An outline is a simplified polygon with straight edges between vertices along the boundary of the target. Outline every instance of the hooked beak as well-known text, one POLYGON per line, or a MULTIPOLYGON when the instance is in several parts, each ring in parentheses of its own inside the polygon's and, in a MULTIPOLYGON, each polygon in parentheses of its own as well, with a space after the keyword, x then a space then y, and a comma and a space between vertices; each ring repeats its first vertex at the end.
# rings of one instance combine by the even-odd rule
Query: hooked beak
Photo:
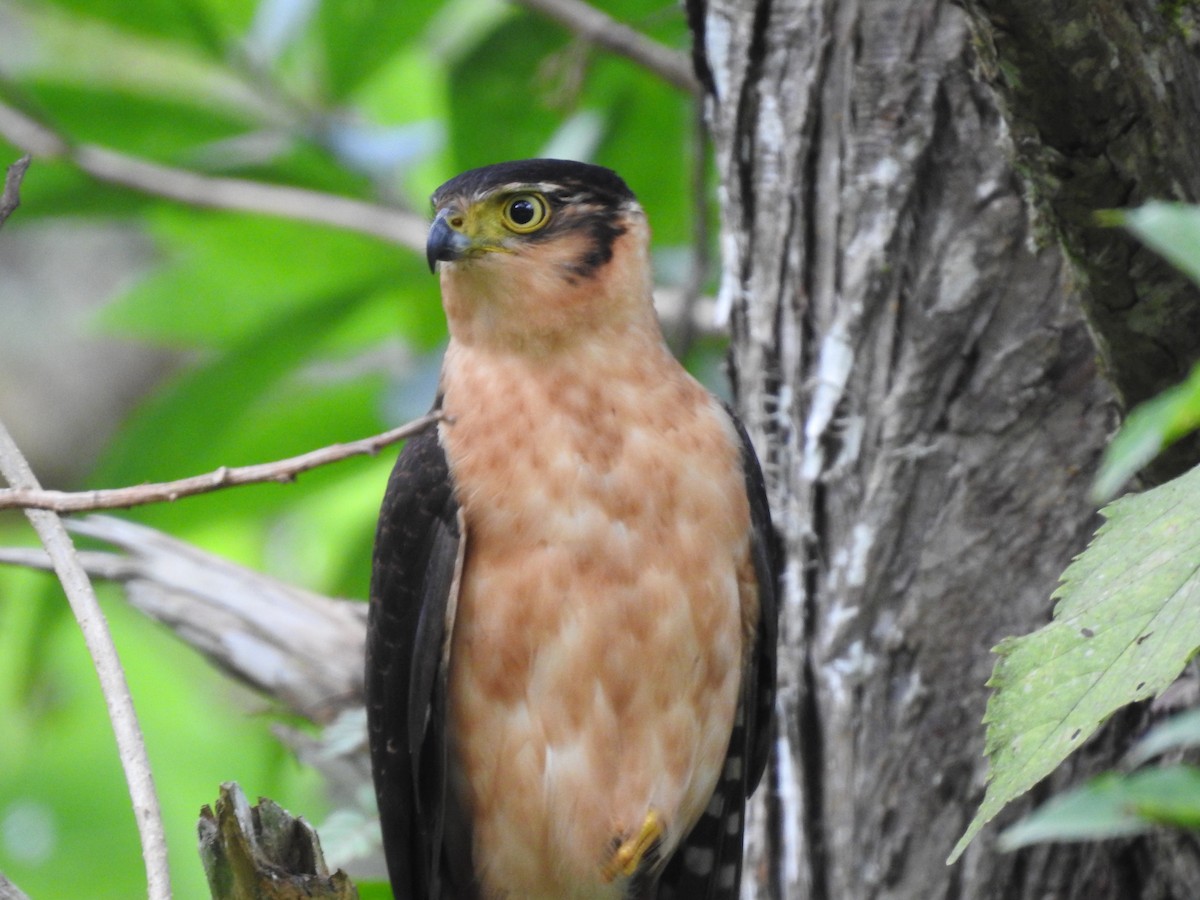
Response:
POLYGON ((453 228, 446 220, 447 213, 443 211, 438 213, 431 226, 427 241, 426 254, 429 267, 431 272, 435 271, 437 261, 452 261, 463 258, 473 245, 470 238, 453 228))

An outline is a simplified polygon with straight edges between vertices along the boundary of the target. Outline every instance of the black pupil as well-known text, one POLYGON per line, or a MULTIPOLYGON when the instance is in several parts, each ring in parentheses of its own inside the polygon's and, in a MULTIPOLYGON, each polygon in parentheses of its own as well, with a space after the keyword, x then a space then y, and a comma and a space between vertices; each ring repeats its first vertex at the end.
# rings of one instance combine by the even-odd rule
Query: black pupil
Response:
POLYGON ((534 203, 527 199, 519 199, 512 203, 510 209, 510 216, 513 222, 518 225, 526 225, 534 220, 537 211, 534 203))

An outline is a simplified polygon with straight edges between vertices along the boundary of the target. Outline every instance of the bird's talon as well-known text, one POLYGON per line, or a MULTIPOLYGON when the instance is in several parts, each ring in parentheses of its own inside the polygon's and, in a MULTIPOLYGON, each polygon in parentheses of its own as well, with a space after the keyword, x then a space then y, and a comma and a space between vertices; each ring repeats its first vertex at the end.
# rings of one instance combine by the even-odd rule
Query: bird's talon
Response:
POLYGON ((631 877, 637 870, 647 855, 661 839, 666 829, 661 814, 652 808, 647 814, 638 832, 631 837, 618 844, 603 867, 603 879, 607 883, 621 876, 631 877))

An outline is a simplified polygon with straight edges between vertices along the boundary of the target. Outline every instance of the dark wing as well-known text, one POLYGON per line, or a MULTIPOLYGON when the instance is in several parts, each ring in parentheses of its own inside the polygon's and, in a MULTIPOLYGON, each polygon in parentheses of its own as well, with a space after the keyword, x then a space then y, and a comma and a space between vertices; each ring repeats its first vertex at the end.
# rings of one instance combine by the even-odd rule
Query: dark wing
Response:
POLYGON ((742 862, 745 803, 762 778, 769 755, 776 686, 777 592, 781 558, 770 515, 763 476, 755 451, 741 422, 729 411, 741 441, 741 456, 751 515, 751 550, 758 588, 759 614, 752 656, 747 670, 723 773, 707 810, 668 863, 659 882, 657 900, 737 900, 742 862))
POLYGON ((752 666, 745 696, 750 702, 748 712, 748 743, 750 764, 745 789, 747 799, 753 792, 764 774, 770 754, 775 705, 779 606, 778 594, 783 562, 782 548, 772 522, 763 474, 753 446, 743 424, 730 412, 741 441, 743 469, 750 505, 752 537, 751 551, 759 589, 759 618, 752 666))
POLYGON ((381 507, 374 552, 366 649, 366 697, 370 752, 388 870, 396 898, 454 897, 446 851, 447 844, 465 848, 465 824, 448 803, 446 777, 446 657, 465 542, 451 475, 435 429, 408 440, 393 470, 381 507))

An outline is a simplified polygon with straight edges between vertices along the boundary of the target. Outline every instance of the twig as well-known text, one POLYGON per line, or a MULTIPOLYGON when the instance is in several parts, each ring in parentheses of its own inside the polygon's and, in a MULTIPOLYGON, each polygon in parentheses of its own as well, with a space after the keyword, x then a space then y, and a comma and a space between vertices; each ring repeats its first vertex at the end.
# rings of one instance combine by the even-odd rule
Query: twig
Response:
POLYGON ((29 154, 45 158, 66 158, 97 180, 202 207, 257 213, 337 227, 377 237, 423 253, 428 225, 422 216, 355 199, 306 189, 225 177, 209 176, 156 163, 91 144, 73 144, 51 129, 10 106, 0 102, 0 135, 29 154))
MULTIPOLYGON (((51 512, 29 509, 26 514, 50 557, 83 635, 101 685, 129 790, 142 846, 150 900, 170 900, 171 891, 163 822, 144 742, 125 676, 112 637, 89 580, 80 563, 71 540, 58 516, 51 512)), ((38 489, 39 485, 26 460, 4 426, 0 421, 0 474, 17 489, 38 489)))
POLYGON ((520 5, 553 19, 581 37, 613 52, 628 58, 658 75, 679 89, 697 95, 700 89, 688 57, 646 36, 580 0, 514 0, 520 5))
POLYGON ((373 455, 383 448, 420 432, 440 419, 440 413, 434 413, 378 435, 346 443, 335 444, 282 460, 238 467, 222 467, 212 472, 169 482, 146 484, 119 488, 77 492, 68 492, 16 486, 10 489, 0 489, 0 509, 13 508, 37 509, 65 513, 126 508, 160 502, 172 502, 178 499, 227 487, 269 482, 289 482, 305 471, 357 455, 373 455))
POLYGON ((31 162, 30 154, 26 154, 7 168, 3 191, 0 195, 0 228, 20 204, 20 188, 25 174, 31 162))

